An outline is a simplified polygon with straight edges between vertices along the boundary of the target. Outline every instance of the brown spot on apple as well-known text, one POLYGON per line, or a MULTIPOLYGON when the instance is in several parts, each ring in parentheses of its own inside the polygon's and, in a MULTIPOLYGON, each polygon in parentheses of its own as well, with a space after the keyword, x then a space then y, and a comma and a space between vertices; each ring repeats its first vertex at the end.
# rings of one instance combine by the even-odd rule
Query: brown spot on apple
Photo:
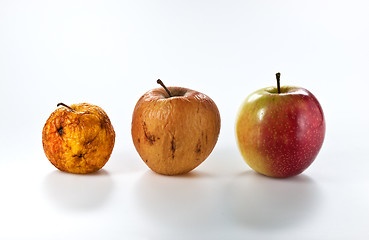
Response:
POLYGON ((78 154, 76 154, 71 157, 83 158, 84 156, 84 154, 80 153, 78 154))
POLYGON ((156 137, 149 132, 147 128, 146 122, 143 122, 143 127, 145 138, 149 141, 150 145, 153 145, 156 140, 156 137))
POLYGON ((97 133, 94 137, 87 139, 86 140, 84 145, 87 146, 91 144, 91 143, 95 141, 95 140, 98 136, 98 135, 97 133))
POLYGON ((106 124, 108 124, 104 121, 106 120, 101 120, 100 123, 100 128, 103 129, 104 129, 106 124))
POLYGON ((174 159, 174 154, 176 150, 175 136, 174 138, 174 135, 171 141, 171 147, 172 159, 174 159))
POLYGON ((195 151, 197 154, 201 154, 201 144, 200 140, 199 140, 196 146, 195 151))
POLYGON ((57 129, 58 132, 60 136, 62 136, 64 132, 63 131, 63 127, 61 127, 57 129))

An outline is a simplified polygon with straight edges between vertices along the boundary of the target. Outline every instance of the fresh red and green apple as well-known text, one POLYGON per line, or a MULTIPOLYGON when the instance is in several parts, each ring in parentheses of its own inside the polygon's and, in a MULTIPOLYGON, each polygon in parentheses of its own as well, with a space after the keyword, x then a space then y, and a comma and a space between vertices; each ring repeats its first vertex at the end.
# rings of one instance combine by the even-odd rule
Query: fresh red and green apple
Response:
POLYGON ((322 108, 316 97, 306 89, 300 87, 288 86, 284 86, 280 87, 280 73, 277 73, 277 87, 269 87, 258 90, 248 96, 240 108, 236 123, 236 135, 239 149, 243 157, 249 166, 257 172, 267 176, 281 178, 294 176, 299 174, 309 167, 318 155, 324 140, 325 132, 325 121, 322 108))

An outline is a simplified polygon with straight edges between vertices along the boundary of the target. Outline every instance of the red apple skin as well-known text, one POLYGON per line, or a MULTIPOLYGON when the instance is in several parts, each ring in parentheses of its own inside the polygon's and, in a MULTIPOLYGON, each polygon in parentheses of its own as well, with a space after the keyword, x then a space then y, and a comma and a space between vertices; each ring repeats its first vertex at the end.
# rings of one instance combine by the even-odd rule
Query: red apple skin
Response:
POLYGON ((174 97, 169 97, 168 93, 162 88, 155 88, 145 93, 138 101, 133 112, 131 130, 132 138, 135 148, 146 165, 152 170, 157 173, 165 175, 175 175, 184 174, 194 169, 200 164, 209 156, 217 142, 220 130, 220 115, 217 106, 211 98, 204 94, 190 89, 178 87, 167 87, 174 97))
POLYGON ((272 177, 283 178, 294 176, 301 173, 310 166, 318 154, 324 141, 325 131, 325 121, 323 111, 320 104, 313 94, 304 88, 288 86, 283 86, 280 94, 275 87, 264 88, 255 92, 248 97, 241 107, 236 123, 236 132, 239 149, 243 157, 249 166, 256 171, 264 175, 272 177))

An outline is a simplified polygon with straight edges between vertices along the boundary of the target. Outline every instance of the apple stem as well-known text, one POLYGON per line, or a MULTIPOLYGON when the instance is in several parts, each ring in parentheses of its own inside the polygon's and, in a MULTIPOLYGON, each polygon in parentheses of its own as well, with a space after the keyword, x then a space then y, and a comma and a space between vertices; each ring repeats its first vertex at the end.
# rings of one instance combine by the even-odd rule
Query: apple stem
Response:
POLYGON ((281 93, 280 86, 280 74, 281 76, 280 72, 278 72, 276 73, 277 85, 278 93, 281 93))
POLYGON ((159 78, 157 81, 157 83, 163 87, 166 91, 170 97, 174 97, 173 96, 166 86, 164 84, 159 78))
POLYGON ((62 106, 63 106, 69 109, 74 112, 74 109, 73 109, 69 106, 63 103, 59 103, 58 102, 57 107, 62 106))

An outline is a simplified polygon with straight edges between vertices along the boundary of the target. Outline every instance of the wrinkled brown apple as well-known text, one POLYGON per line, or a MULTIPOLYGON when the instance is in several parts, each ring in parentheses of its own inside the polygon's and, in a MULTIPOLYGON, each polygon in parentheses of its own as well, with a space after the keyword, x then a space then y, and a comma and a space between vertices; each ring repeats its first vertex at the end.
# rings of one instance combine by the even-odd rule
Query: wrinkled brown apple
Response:
POLYGON ((158 82, 164 87, 153 89, 147 92, 140 98, 135 107, 132 118, 131 132, 135 148, 146 165, 155 172, 166 175, 175 175, 187 173, 195 168, 205 160, 211 153, 217 141, 220 130, 220 115, 217 107, 213 100, 206 95, 196 91, 185 88, 177 87, 170 87, 166 88, 159 79, 158 82))
POLYGON ((53 165, 60 170, 71 173, 89 173, 94 172, 102 168, 109 159, 113 149, 115 141, 115 132, 108 116, 100 107, 86 103, 76 104, 69 106, 59 102, 58 106, 63 106, 56 109, 49 117, 44 126, 42 134, 42 140, 44 151, 46 156, 53 165))

